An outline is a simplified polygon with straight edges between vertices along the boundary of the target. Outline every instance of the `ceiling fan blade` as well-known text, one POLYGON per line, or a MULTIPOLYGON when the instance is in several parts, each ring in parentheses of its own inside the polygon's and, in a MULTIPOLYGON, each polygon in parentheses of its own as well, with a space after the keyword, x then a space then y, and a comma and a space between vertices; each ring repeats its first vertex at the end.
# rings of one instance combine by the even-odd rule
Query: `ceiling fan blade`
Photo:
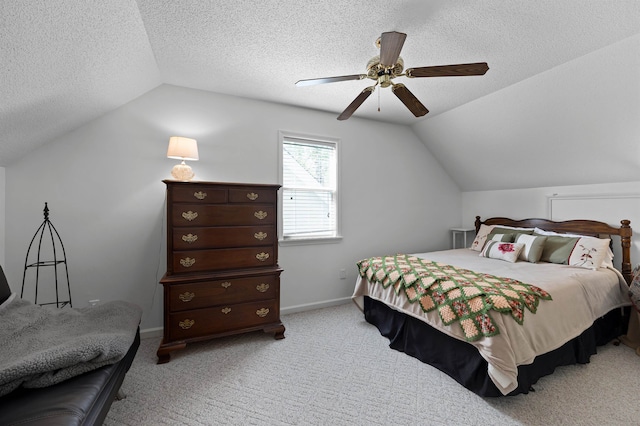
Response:
POLYGON ((397 61, 407 35, 399 32, 386 32, 381 34, 380 45, 380 65, 386 68, 394 67, 397 61))
POLYGON ((348 119, 365 100, 374 92, 375 86, 371 86, 364 89, 352 102, 337 118, 339 120, 344 120, 348 119))
POLYGON ((322 78, 308 79, 300 80, 295 83, 296 86, 308 86, 312 85, 329 83, 345 81, 356 80, 360 80, 365 78, 368 76, 365 74, 357 74, 355 75, 350 75, 330 77, 322 78))
POLYGON ((426 115, 429 111, 402 83, 392 85, 392 91, 414 115, 414 116, 419 117, 426 115))
POLYGON ((406 76, 411 78, 418 77, 432 77, 457 76, 484 75, 489 68, 486 62, 475 63, 451 65, 431 66, 407 69, 405 72, 406 76))

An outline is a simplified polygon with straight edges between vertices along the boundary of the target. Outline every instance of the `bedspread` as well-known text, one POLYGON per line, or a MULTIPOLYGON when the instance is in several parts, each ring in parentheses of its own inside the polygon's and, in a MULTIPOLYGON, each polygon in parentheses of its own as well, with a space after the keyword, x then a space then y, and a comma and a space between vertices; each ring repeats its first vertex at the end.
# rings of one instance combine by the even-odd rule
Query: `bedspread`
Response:
POLYGON ((134 340, 141 317, 141 310, 138 306, 122 301, 108 302, 94 307, 82 309, 60 309, 39 306, 18 298, 14 294, 0 306, 0 317, 2 326, 0 330, 0 397, 21 386, 31 388, 46 387, 78 375, 118 361, 124 357, 134 340))
MULTIPOLYGON (((535 357, 555 349, 579 335, 597 319, 613 309, 630 304, 627 294, 628 288, 624 279, 617 271, 602 268, 594 271, 563 265, 521 262, 511 263, 499 260, 479 257, 477 252, 467 249, 436 252, 415 254, 419 257, 483 273, 510 278, 532 284, 553 295, 553 303, 540 303, 536 315, 529 315, 523 326, 519 325, 505 314, 496 314, 494 320, 502 333, 489 337, 483 337, 468 343, 476 347, 488 364, 488 375, 502 393, 506 395, 517 387, 517 366, 532 363, 535 357)), ((460 340, 467 341, 459 326, 455 323, 446 325, 436 310, 426 312, 417 304, 409 302, 405 292, 395 292, 392 286, 385 288, 358 276, 352 299, 363 310, 363 296, 368 296, 406 314, 416 317, 450 336, 460 340)))

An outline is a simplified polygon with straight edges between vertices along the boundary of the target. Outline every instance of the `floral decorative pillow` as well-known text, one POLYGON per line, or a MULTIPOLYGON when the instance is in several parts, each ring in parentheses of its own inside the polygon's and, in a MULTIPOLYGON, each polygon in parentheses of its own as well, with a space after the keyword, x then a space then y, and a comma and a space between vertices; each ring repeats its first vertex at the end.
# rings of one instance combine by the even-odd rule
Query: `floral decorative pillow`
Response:
POLYGON ((519 256, 525 245, 521 243, 510 243, 490 240, 486 244, 479 256, 495 259, 503 260, 508 262, 515 263, 519 256))
POLYGON ((590 237, 582 237, 577 242, 569 257, 568 264, 572 266, 595 270, 601 267, 604 261, 608 256, 608 252, 610 241, 610 239, 602 239, 590 237))
POLYGON ((492 225, 490 226, 482 224, 479 229, 473 242, 470 248, 476 251, 481 251, 487 239, 488 234, 490 233, 494 226, 492 225))

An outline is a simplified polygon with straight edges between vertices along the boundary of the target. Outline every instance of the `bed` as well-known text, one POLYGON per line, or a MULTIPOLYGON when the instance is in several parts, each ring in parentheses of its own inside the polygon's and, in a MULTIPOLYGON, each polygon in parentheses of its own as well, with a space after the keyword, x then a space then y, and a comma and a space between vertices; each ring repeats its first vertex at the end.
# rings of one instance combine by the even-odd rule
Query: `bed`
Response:
POLYGON ((623 220, 618 228, 602 222, 583 220, 556 222, 543 219, 516 220, 496 217, 483 221, 476 216, 476 237, 471 248, 424 253, 382 255, 358 261, 359 273, 352 299, 363 310, 365 318, 390 340, 390 347, 408 354, 439 369, 476 394, 489 397, 529 393, 539 378, 552 373, 557 366, 589 362, 597 347, 612 341, 623 333, 629 304, 628 289, 632 273, 630 253, 632 231, 629 220, 623 220), (620 267, 614 269, 611 243, 618 240, 621 248, 620 267))

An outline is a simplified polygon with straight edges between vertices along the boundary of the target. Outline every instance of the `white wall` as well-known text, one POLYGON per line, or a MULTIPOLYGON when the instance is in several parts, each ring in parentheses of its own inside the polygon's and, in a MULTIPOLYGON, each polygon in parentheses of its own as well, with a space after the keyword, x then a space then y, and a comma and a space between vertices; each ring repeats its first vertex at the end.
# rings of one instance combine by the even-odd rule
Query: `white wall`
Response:
POLYGON ((640 264, 640 210, 626 208, 627 203, 619 203, 611 196, 640 196, 640 182, 627 182, 623 183, 563 186, 510 190, 482 191, 462 192, 462 214, 464 219, 463 224, 472 226, 476 216, 480 216, 483 220, 493 216, 508 217, 513 219, 536 218, 549 218, 549 200, 554 197, 590 196, 603 200, 602 204, 606 207, 606 212, 601 208, 590 210, 577 209, 571 218, 552 218, 556 220, 579 219, 598 220, 607 222, 611 226, 619 227, 621 220, 626 219, 631 221, 631 227, 635 229, 632 239, 631 259, 632 265, 640 264))
MULTIPOLYGON (((542 73, 452 110, 427 119, 412 126, 429 150, 464 191, 545 187, 559 185, 574 185, 640 181, 640 33, 542 73)), ((499 64, 491 64, 488 73, 500 73, 499 64)))
POLYGON ((449 247, 449 227, 460 225, 461 196, 457 187, 411 130, 406 127, 353 118, 341 123, 331 114, 163 85, 122 107, 44 146, 6 169, 6 271, 13 290, 19 291, 28 243, 42 220, 44 201, 49 202, 50 219, 61 235, 67 252, 74 307, 85 306, 90 299, 125 299, 139 304, 144 310, 142 329, 161 326, 162 296, 158 282, 165 270, 164 233, 164 184, 175 161, 165 157, 169 136, 178 134, 198 139, 201 160, 192 164, 198 180, 230 182, 277 183, 277 134, 281 130, 341 138, 342 169, 341 173, 343 242, 336 244, 280 247, 280 264, 283 268, 281 297, 283 310, 350 297, 356 275, 355 262, 364 257, 401 251, 422 251, 449 247), (348 271, 348 280, 339 280, 338 270, 343 268, 348 271))

